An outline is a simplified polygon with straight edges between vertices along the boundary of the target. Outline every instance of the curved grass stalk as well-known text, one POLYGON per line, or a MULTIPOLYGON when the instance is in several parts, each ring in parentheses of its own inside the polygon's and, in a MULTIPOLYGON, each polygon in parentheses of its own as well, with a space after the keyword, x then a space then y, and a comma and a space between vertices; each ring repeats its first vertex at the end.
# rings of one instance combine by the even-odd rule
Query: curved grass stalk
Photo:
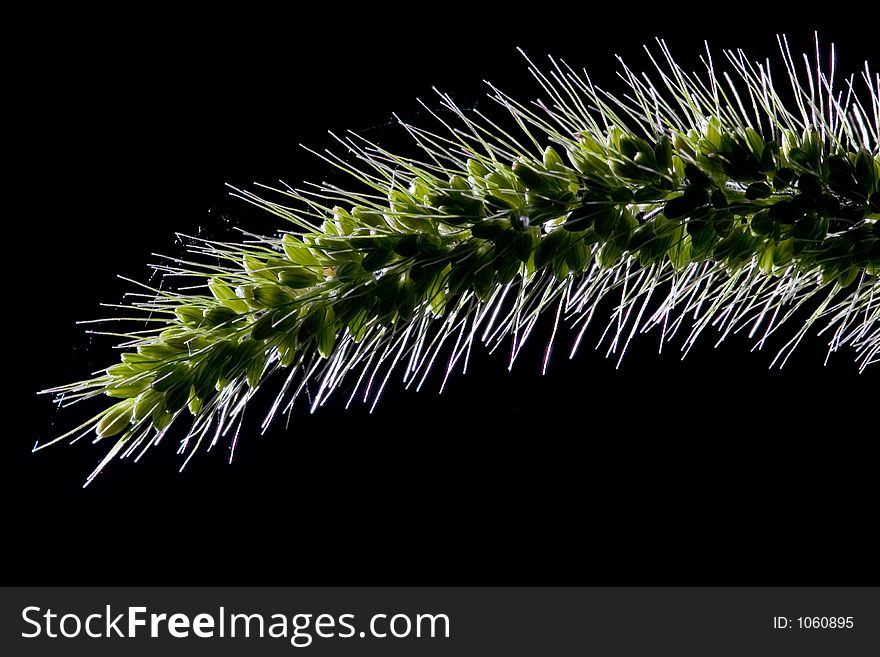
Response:
POLYGON ((97 441, 114 438, 113 446, 88 481, 116 456, 138 458, 186 416, 192 423, 179 448, 186 462, 201 448, 231 438, 233 451, 247 402, 273 375, 281 385, 263 428, 307 391, 313 411, 344 384, 353 386, 349 396, 375 405, 393 372, 418 390, 442 356, 447 360, 442 384, 480 342, 492 350, 508 344, 511 365, 543 314, 555 321, 544 367, 562 327, 576 329, 572 356, 595 321, 600 345, 620 361, 635 335, 656 329, 662 345, 680 335, 684 354, 711 327, 720 341, 732 333, 747 332, 758 350, 781 334, 783 342, 772 364, 782 366, 811 329, 828 341, 828 354, 848 348, 862 372, 880 358, 880 78, 868 69, 840 83, 821 66, 820 50, 799 69, 784 40, 779 41, 790 90, 776 87, 768 63, 753 63, 740 51, 724 52, 728 72, 720 75, 707 52, 703 74, 688 73, 674 61, 664 41, 650 55, 656 69, 653 79, 622 66, 629 91, 621 97, 604 92, 586 76, 551 58, 549 71, 529 66, 545 95, 527 105, 492 87, 491 95, 513 120, 508 125, 457 107, 448 95, 441 94, 436 131, 400 122, 422 152, 418 159, 394 154, 354 134, 339 139, 345 155, 320 155, 353 178, 352 189, 328 185, 232 192, 290 223, 290 230, 273 237, 246 234, 239 244, 188 238, 190 258, 167 258, 157 269, 191 284, 174 292, 147 287, 124 310, 149 322, 146 329, 125 333, 121 361, 90 379, 50 389, 64 404, 105 395, 114 402, 86 423, 42 446, 95 430, 97 441))

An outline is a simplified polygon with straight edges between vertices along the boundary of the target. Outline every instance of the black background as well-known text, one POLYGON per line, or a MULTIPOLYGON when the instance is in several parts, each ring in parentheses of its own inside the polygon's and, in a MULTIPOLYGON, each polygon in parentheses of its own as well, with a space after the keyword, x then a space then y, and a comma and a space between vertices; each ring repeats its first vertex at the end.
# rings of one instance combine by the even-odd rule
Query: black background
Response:
POLYGON ((846 351, 823 366, 824 342, 812 336, 784 371, 768 371, 772 353, 750 353, 746 339, 732 339, 715 350, 708 338, 682 363, 675 348, 658 355, 656 334, 637 340, 621 367, 586 347, 570 362, 559 348, 546 377, 539 374, 544 338, 537 336, 510 374, 503 354, 474 353, 471 372, 455 376, 441 397, 436 384, 418 394, 393 384, 372 416, 361 405, 344 412, 341 398, 311 417, 302 406, 287 430, 279 424, 261 438, 253 411, 231 466, 224 448, 197 458, 182 475, 170 439, 138 463, 115 463, 87 490, 80 486, 106 449, 83 442, 30 454, 32 445, 74 425, 86 409, 58 411, 36 390, 82 377, 112 362, 111 340, 86 337, 76 321, 104 316, 131 286, 114 275, 146 279, 152 252, 180 254, 174 231, 226 236, 229 222, 269 234, 282 224, 228 196, 224 184, 324 179, 330 168, 298 146, 331 147, 328 131, 352 129, 390 146, 402 143, 390 113, 428 124, 415 98, 431 99, 434 84, 468 108, 485 105, 483 78, 528 99, 538 93, 515 46, 540 59, 549 53, 590 70, 593 78, 615 89, 615 52, 645 69, 641 46, 657 35, 668 39, 681 60, 696 67, 704 38, 716 48, 742 46, 757 57, 776 55, 775 32, 788 30, 796 47, 809 47, 813 28, 839 45, 841 71, 857 71, 866 57, 878 64, 870 17, 815 15, 805 24, 744 5, 657 5, 648 9, 543 4, 386 6, 354 11, 329 3, 305 15, 274 12, 238 14, 53 15, 21 28, 28 36, 10 63, 9 81, 20 91, 8 102, 22 117, 6 126, 11 140, 23 145, 8 197, 24 203, 6 217, 8 261, 4 470, 3 581, 20 584, 480 584, 877 583, 868 528, 876 520, 875 373, 859 375, 846 351))

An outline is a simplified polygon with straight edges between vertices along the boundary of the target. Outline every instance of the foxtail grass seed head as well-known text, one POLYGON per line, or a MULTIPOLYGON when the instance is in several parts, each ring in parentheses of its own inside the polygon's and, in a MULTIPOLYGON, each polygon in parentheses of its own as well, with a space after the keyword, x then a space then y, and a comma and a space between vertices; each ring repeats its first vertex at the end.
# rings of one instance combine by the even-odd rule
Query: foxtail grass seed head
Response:
POLYGON ((709 327, 724 336, 745 330, 759 349, 777 340, 774 365, 783 365, 808 332, 815 330, 828 344, 829 354, 847 349, 862 372, 880 359, 880 79, 866 64, 862 73, 839 81, 817 41, 815 53, 800 63, 779 39, 786 90, 776 86, 768 61, 753 62, 741 51, 724 52, 724 72, 708 52, 703 72, 690 72, 677 64, 664 41, 649 51, 656 73, 645 76, 623 65, 622 75, 631 88, 623 95, 608 94, 566 64, 550 59, 546 70, 529 62, 529 70, 543 91, 539 101, 526 103, 491 87, 491 97, 512 119, 505 124, 459 108, 448 95, 440 94, 435 129, 400 123, 423 153, 419 159, 396 155, 354 134, 338 139, 345 154, 321 156, 353 178, 350 190, 328 185, 264 190, 267 196, 233 188, 233 195, 275 214, 289 225, 279 236, 228 244, 190 237, 187 260, 170 258, 157 268, 168 275, 188 277, 198 285, 176 293, 145 287, 154 297, 130 308, 154 319, 155 330, 130 333, 120 361, 98 376, 49 390, 65 403, 108 396, 112 405, 53 442, 93 430, 99 439, 116 438, 113 447, 92 476, 115 457, 140 456, 184 416, 190 424, 180 446, 188 461, 198 450, 236 433, 249 398, 276 374, 281 388, 262 427, 307 391, 313 411, 346 382, 355 396, 375 404, 393 370, 418 390, 443 352, 450 372, 479 341, 493 351, 506 342, 514 360, 542 314, 555 316, 554 327, 574 327, 573 356, 592 321, 608 320, 599 342, 620 361, 635 334, 655 330, 663 344, 680 335, 684 355, 709 327), (609 295, 617 301, 610 317, 600 318, 594 312, 609 295))

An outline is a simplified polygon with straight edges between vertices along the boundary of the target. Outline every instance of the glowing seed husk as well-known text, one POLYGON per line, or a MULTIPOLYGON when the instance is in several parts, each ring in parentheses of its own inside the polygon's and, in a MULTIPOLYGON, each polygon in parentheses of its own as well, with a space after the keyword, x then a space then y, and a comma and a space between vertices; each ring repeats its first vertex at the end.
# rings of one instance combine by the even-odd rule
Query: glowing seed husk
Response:
MULTIPOLYGON (((336 330, 331 318, 327 321, 318 332, 316 336, 316 344, 317 350, 321 357, 326 359, 332 355, 336 337, 336 330)), ((332 310, 329 310, 328 315, 332 314, 332 310)))
POLYGON ((132 416, 133 400, 127 399, 117 403, 109 409, 95 426, 95 431, 98 437, 102 438, 109 437, 119 434, 129 426, 132 416))
POLYGON ((297 335, 292 331, 283 335, 279 340, 277 348, 279 355, 279 361, 282 367, 289 367, 294 361, 297 355, 297 335))
POLYGON ((124 352, 121 356, 122 363, 126 365, 130 368, 137 371, 143 371, 150 368, 155 363, 154 359, 148 358, 140 354, 131 352, 124 352))
POLYGON ((264 261, 250 255, 243 256, 243 268, 248 275, 255 278, 272 282, 276 282, 276 277, 264 261))
POLYGON ((184 305, 175 309, 175 315, 180 322, 188 326, 198 326, 201 322, 203 318, 203 309, 193 306, 184 305))
POLYGON ((207 310, 204 315, 203 325, 210 328, 220 326, 236 320, 239 316, 237 312, 227 305, 218 305, 207 310))
POLYGON ((177 355, 180 351, 167 344, 160 342, 142 344, 138 346, 138 353, 150 359, 160 360, 177 355))
POLYGON ((304 267, 287 267, 279 272, 279 280, 282 285, 294 289, 302 289, 311 287, 321 280, 314 272, 304 267))
POLYGON ((184 364, 176 364, 172 363, 163 367, 157 371, 157 377, 151 386, 157 391, 162 392, 166 392, 176 386, 180 386, 187 379, 189 374, 188 367, 184 364))
POLYGON ((251 336, 253 340, 265 340, 278 333, 275 323, 276 318, 273 312, 267 312, 254 322, 251 328, 251 336))
POLYGON ((115 378, 126 378, 135 374, 139 371, 125 362, 119 363, 109 367, 105 370, 108 375, 115 378))
POLYGON ((293 298, 288 291, 278 285, 270 284, 260 284, 254 288, 253 295, 255 302, 261 306, 266 307, 276 307, 284 305, 291 302, 293 298))
POLYGON ((139 422, 150 416, 153 412, 162 407, 163 395, 152 389, 148 389, 139 395, 134 404, 132 416, 135 422, 139 422))
POLYGON ((189 411, 191 415, 196 416, 199 414, 203 406, 203 400, 193 394, 189 398, 187 405, 189 411))
POLYGON ((211 277, 208 282, 209 289, 215 300, 216 300, 239 314, 246 313, 249 309, 246 303, 238 297, 232 287, 215 277, 211 277))
POLYGON ((173 386, 165 392, 164 402, 164 406, 167 411, 172 413, 182 409, 188 402, 190 395, 191 386, 188 381, 184 380, 173 386))
POLYGON ((105 390, 105 394, 110 397, 123 399, 135 397, 150 385, 150 379, 145 377, 131 379, 124 379, 108 384, 105 390))
POLYGON ((194 331, 177 327, 166 329, 159 334, 159 338, 166 344, 177 352, 186 351, 196 346, 198 334, 194 331))
POLYGON ((174 413, 163 410, 162 408, 158 408, 151 416, 151 420, 154 427, 157 431, 161 431, 170 426, 175 417, 174 413))

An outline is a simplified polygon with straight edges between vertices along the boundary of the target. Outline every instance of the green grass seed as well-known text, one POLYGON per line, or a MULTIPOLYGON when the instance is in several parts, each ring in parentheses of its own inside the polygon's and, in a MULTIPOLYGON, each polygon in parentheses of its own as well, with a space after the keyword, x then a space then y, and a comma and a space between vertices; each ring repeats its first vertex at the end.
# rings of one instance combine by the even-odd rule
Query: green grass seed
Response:
POLYGON ((550 74, 529 63, 543 95, 539 104, 524 103, 493 90, 493 98, 512 115, 508 123, 461 110, 445 95, 439 102, 459 123, 446 122, 438 129, 403 124, 422 150, 420 158, 394 155, 356 136, 342 140, 360 164, 328 155, 328 160, 356 178, 350 189, 319 185, 306 192, 275 190, 275 198, 235 189, 233 194, 288 221, 286 232, 242 243, 192 241, 193 255, 168 268, 168 273, 197 279, 195 287, 165 292, 130 309, 164 321, 153 332, 128 334, 121 360, 96 377, 51 389, 58 396, 120 398, 88 423, 101 438, 121 435, 123 457, 151 444, 182 414, 193 418, 184 445, 200 445, 205 435, 223 435, 238 422, 253 393, 281 369, 284 383, 266 422, 307 390, 314 408, 343 386, 376 402, 393 368, 419 388, 442 352, 449 354, 449 370, 479 341, 494 349, 507 339, 513 360, 541 314, 579 327, 574 353, 600 299, 617 294, 604 336, 621 359, 633 335, 654 328, 666 340, 666 327, 683 325, 685 353, 710 324, 726 334, 744 329, 761 345, 785 334, 773 363, 783 365, 806 333, 821 326, 833 353, 848 348, 862 372, 880 359, 880 79, 865 67, 864 84, 828 103, 832 74, 813 65, 799 73, 783 39, 782 57, 800 101, 786 107, 763 62, 754 64, 740 51, 728 52, 728 79, 711 67, 699 75, 678 66, 660 41, 661 76, 639 76, 625 69, 631 90, 611 99, 564 65, 551 60, 550 74))

